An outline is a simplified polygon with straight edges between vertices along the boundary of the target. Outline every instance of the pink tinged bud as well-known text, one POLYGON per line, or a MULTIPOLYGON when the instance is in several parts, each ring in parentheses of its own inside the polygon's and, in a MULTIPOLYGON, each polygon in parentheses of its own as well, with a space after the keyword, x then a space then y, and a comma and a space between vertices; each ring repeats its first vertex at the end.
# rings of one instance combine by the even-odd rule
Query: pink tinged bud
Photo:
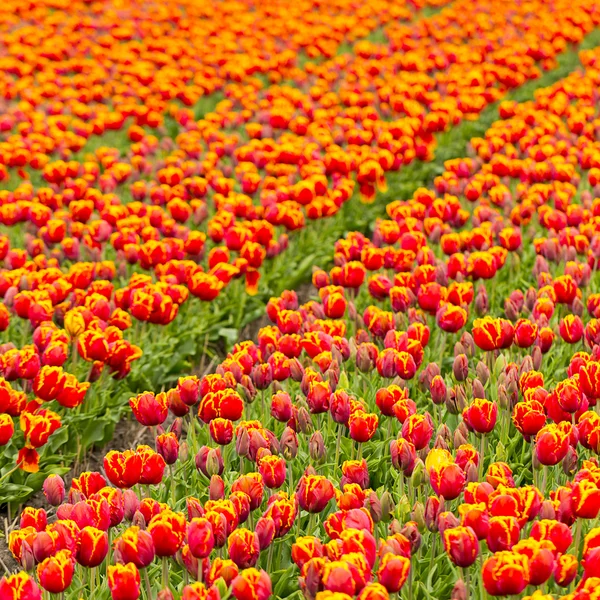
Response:
POLYGON ((461 354, 456 356, 453 363, 453 373, 457 381, 465 381, 468 375, 469 367, 467 356, 465 354, 461 354))
POLYGON ((219 475, 215 474, 211 477, 209 488, 209 496, 211 501, 220 500, 224 498, 225 492, 225 487, 223 479, 219 475))
POLYGON ((127 521, 131 521, 135 513, 139 508, 140 502, 136 493, 132 489, 128 489, 123 491, 124 506, 124 517, 127 521))
POLYGON ((30 571, 34 568, 35 564, 35 560, 33 551, 31 546, 27 541, 23 541, 21 548, 21 567, 26 571, 30 571))
POLYGON ((43 485, 43 491, 48 503, 55 507, 59 505, 65 500, 65 484, 62 478, 59 475, 53 474, 47 477, 43 485))

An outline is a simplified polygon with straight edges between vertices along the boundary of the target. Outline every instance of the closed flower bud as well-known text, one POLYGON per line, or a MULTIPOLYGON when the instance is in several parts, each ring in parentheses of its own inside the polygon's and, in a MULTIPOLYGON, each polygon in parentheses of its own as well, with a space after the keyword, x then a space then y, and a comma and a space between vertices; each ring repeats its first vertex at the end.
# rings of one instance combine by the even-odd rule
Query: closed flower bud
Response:
POLYGON ((134 490, 129 489, 123 491, 124 509, 124 517, 127 521, 131 521, 133 519, 134 515, 139 508, 140 502, 138 497, 134 490))
POLYGON ((437 519, 437 526, 440 533, 443 537, 445 531, 448 529, 452 529, 458 527, 460 523, 459 519, 450 511, 439 512, 437 519))
POLYGON ((173 594, 170 589, 166 588, 165 588, 158 592, 157 599, 155 600, 174 600, 174 598, 173 594))
POLYGON ((315 431, 312 435, 309 441, 309 454, 312 460, 319 463, 325 459, 326 454, 326 450, 323 437, 321 431, 315 431))
POLYGON ((544 500, 540 509, 539 515, 538 515, 541 520, 556 520, 556 511, 553 504, 551 500, 544 500))
POLYGON ((386 490, 382 495, 380 500, 381 506, 381 520, 385 522, 389 522, 393 515, 395 509, 395 505, 391 494, 386 490))
POLYGON ((419 531, 417 522, 413 521, 409 521, 402 527, 399 533, 408 539, 410 543, 411 554, 415 555, 417 551, 418 551, 422 541, 422 537, 419 531))
POLYGON ((425 513, 425 508, 422 502, 415 502, 415 503, 411 512, 411 516, 412 520, 416 523, 420 530, 426 528, 425 513))
POLYGON ((215 500, 219 500, 224 498, 225 490, 225 485, 223 480, 221 476, 215 474, 211 476, 209 487, 209 499, 214 501, 215 500))
POLYGON ((467 378, 469 369, 468 359, 465 354, 461 354, 456 356, 453 363, 453 372, 454 376, 457 381, 463 381, 467 378))
POLYGON ((20 562, 22 569, 26 571, 30 571, 34 568, 35 564, 35 560, 34 555, 32 548, 29 543, 24 539, 21 545, 21 557, 20 562))
POLYGON ((488 367, 483 361, 479 361, 476 367, 476 374, 478 378, 483 386, 487 383, 490 377, 490 372, 488 367))
POLYGON ((65 495, 65 485, 63 479, 59 475, 51 474, 45 480, 43 486, 43 491, 48 503, 54 506, 58 506, 64 501, 65 495))
POLYGON ((435 375, 431 381, 430 388, 430 392, 432 400, 434 404, 439 405, 444 403, 446 399, 447 391, 446 383, 443 378, 439 375, 435 375))
POLYGON ((369 512, 374 522, 377 523, 382 520, 382 508, 380 500, 375 491, 371 491, 365 499, 364 506, 369 512))
POLYGON ((469 596, 466 585, 463 579, 458 579, 453 588, 451 592, 450 600, 468 600, 469 596))
POLYGON ((250 442, 248 433, 247 428, 243 427, 236 437, 236 453, 241 457, 246 457, 249 452, 250 442))
POLYGON ((296 434, 294 430, 289 427, 286 427, 283 432, 280 439, 280 448, 281 452, 286 460, 290 460, 294 459, 297 455, 298 451, 298 439, 296 434))
POLYGON ((533 366, 535 370, 539 370, 541 367, 542 362, 543 358, 543 354, 539 346, 535 346, 533 349, 531 354, 533 366))
POLYGON ((166 465, 172 465, 177 461, 179 453, 179 444, 178 439, 175 433, 171 432, 167 433, 163 433, 157 436, 156 441, 156 446, 157 452, 164 458, 166 465))
POLYGON ((417 459, 416 464, 415 462, 415 467, 411 476, 411 482, 414 488, 418 488, 422 484, 425 473, 425 467, 424 463, 421 459, 417 459))
POLYGON ((310 414, 305 407, 301 407, 298 412, 298 427, 301 433, 308 434, 312 429, 312 420, 310 414))
POLYGON ((484 399, 486 398, 484 388, 482 384, 477 377, 473 381, 472 388, 473 398, 484 399))
POLYGON ((574 447, 570 445, 565 456, 562 461, 562 467, 563 471, 569 478, 573 476, 577 469, 578 463, 578 459, 577 452, 574 447))
POLYGON ((223 471, 224 465, 221 453, 220 448, 212 448, 205 446, 203 446, 196 455, 195 460, 196 466, 205 476, 210 478, 212 475, 216 474, 220 475, 223 471))

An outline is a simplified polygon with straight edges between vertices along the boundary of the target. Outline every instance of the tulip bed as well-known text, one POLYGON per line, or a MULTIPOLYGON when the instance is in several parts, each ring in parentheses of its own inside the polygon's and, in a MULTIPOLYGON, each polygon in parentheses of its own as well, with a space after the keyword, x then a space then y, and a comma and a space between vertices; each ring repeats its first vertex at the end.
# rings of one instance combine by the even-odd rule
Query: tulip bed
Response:
POLYGON ((0 352, 0 501, 18 504, 42 485, 48 508, 25 507, 7 542, 22 571, 0 579, 0 600, 52 598, 124 600, 305 598, 309 600, 457 599, 518 595, 535 600, 596 598, 600 584, 600 293, 597 269, 600 247, 600 49, 584 49, 594 45, 600 11, 593 1, 469 2, 297 2, 287 15, 245 3, 198 4, 172 0, 139 9, 135 3, 9 3, 1 20, 4 112, 0 122, 0 259, 0 329, 7 339, 0 352), (155 443, 106 452, 101 470, 63 476, 91 445, 108 443, 115 425, 129 412, 155 443), (541 82, 553 82, 578 55, 580 67, 520 103, 511 98, 541 82), (239 340, 239 329, 264 312, 269 322, 252 340, 239 340), (294 289, 312 272, 311 298, 301 304, 294 289), (476 131, 462 156, 454 154, 468 133, 476 131))

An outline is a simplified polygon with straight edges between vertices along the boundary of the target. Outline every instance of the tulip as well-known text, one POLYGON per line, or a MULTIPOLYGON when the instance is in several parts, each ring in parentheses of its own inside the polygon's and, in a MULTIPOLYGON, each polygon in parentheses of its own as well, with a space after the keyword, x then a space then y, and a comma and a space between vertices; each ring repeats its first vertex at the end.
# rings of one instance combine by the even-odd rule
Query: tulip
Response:
POLYGON ((482 576, 485 589, 490 595, 497 596, 513 595, 520 594, 528 584, 530 580, 530 570, 528 561, 525 556, 506 551, 496 553, 485 561, 483 565, 482 576))
POLYGON ((242 571, 235 577, 231 583, 231 594, 238 600, 244 600, 251 598, 258 600, 268 600, 272 593, 271 581, 269 575, 263 570, 258 571, 258 569, 250 568, 242 571))
POLYGON ((257 561, 261 551, 259 539, 255 533, 243 528, 239 528, 232 532, 228 539, 228 551, 230 557, 239 568, 246 569, 255 565, 257 561))
POLYGON ((140 593, 140 577, 137 566, 132 562, 125 564, 107 565, 107 572, 108 586, 110 590, 112 600, 138 600, 140 593))
POLYGON ((409 558, 388 553, 384 555, 380 562, 377 572, 377 576, 379 583, 383 585, 389 593, 397 593, 403 586, 407 580, 410 570, 410 562, 409 558))
POLYGON ((16 574, 10 575, 0 578, 0 597, 3 600, 42 600, 42 593, 33 579, 26 573, 22 571, 16 574))
POLYGON ((114 545, 115 554, 119 556, 119 561, 125 564, 132 563, 139 569, 147 567, 154 560, 155 552, 153 538, 149 532, 141 529, 137 526, 132 526, 127 529, 115 540, 114 545))
POLYGON ((454 564, 462 568, 466 568, 472 565, 476 560, 479 553, 479 545, 477 536, 471 527, 466 527, 460 526, 450 529, 444 530, 443 537, 444 547, 450 558, 454 564))
POLYGON ((152 518, 149 522, 147 532, 151 535, 156 555, 161 557, 172 556, 177 552, 183 543, 186 527, 186 522, 184 516, 167 509, 152 518))
POLYGON ((327 478, 317 475, 304 475, 299 482, 297 490, 297 495, 298 501, 302 509, 312 513, 317 513, 322 512, 334 495, 334 489, 332 484, 327 478))
POLYGON ((52 593, 57 594, 61 593, 68 588, 72 580, 75 568, 75 562, 71 553, 69 550, 64 549, 59 551, 53 556, 48 557, 37 566, 37 575, 41 586, 46 590, 52 593))
POLYGON ((190 520, 187 526, 187 539, 191 554, 195 557, 201 559, 205 558, 209 556, 214 546, 214 538, 211 524, 206 518, 197 517, 190 520))
POLYGON ((109 547, 108 540, 108 534, 105 532, 90 526, 82 528, 80 535, 80 544, 77 553, 77 562, 85 567, 92 568, 99 566, 107 555, 109 547))

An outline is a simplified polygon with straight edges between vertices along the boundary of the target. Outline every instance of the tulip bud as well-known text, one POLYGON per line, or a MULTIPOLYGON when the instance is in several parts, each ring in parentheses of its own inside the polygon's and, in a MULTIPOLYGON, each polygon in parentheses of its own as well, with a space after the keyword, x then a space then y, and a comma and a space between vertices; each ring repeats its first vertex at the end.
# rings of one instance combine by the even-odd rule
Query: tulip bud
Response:
POLYGON ((69 494, 69 503, 72 504, 76 504, 85 500, 85 497, 81 491, 73 489, 70 489, 69 494))
MULTIPOLYGON (((508 459, 508 454, 505 446, 502 442, 498 442, 496 446, 495 453, 495 457, 497 461, 504 462, 508 459)), ((482 461, 483 459, 484 461, 484 457, 480 457, 482 461)))
POLYGON ((456 429, 454 433, 453 442, 454 449, 455 448, 459 448, 460 446, 468 443, 468 438, 464 436, 460 430, 456 429))
POLYGON ((466 467, 465 471, 466 477, 467 482, 474 482, 478 481, 479 477, 478 468, 473 462, 469 462, 466 467))
POLYGON ((189 446, 187 442, 188 441, 184 441, 180 443, 179 450, 179 458, 182 462, 186 462, 189 456, 189 446))
POLYGON ((530 287, 525 294, 525 307, 531 312, 537 300, 537 291, 532 287, 530 287))
POLYGON ((438 434, 436 437, 434 444, 434 448, 437 449, 442 449, 447 451, 449 450, 449 446, 444 437, 438 434))
POLYGON ((297 455, 298 451, 298 439, 296 434, 294 430, 289 427, 286 427, 283 432, 280 439, 280 446, 281 452, 286 460, 294 459, 297 455))
POLYGON ((476 348, 473 336, 468 331, 464 331, 461 337, 460 341, 465 349, 465 354, 469 357, 473 356, 476 348))
POLYGON ((319 586, 321 585, 321 573, 319 567, 312 560, 308 562, 304 579, 304 593, 307 594, 309 598, 315 598, 319 590, 319 586))
POLYGON ((124 517, 127 521, 131 521, 133 519, 135 512, 139 509, 140 502, 136 493, 132 489, 128 489, 123 491, 124 509, 124 517))
POLYGON ((409 521, 402 527, 399 533, 408 539, 410 543, 411 553, 413 555, 417 552, 420 546, 422 541, 422 537, 419 531, 418 524, 414 521, 409 521))
POLYGON ((570 309, 572 314, 581 317, 583 316, 585 308, 583 303, 581 299, 580 298, 576 296, 573 301, 570 309))
POLYGON ((375 491, 371 491, 365 499, 364 506, 369 512, 374 522, 377 523, 382 520, 382 508, 380 500, 375 491))
POLYGON ((356 354, 356 361, 357 369, 362 372, 365 373, 369 372, 373 369, 375 365, 368 350, 368 347, 361 344, 358 346, 356 354))
POLYGON ((503 354, 499 354, 494 363, 493 368, 493 372, 496 378, 503 372, 505 371, 507 363, 507 359, 503 354))
POLYGON ((464 345, 460 342, 456 342, 454 346, 453 355, 455 357, 461 354, 466 354, 467 351, 464 345))
POLYGON ((465 583, 462 579, 458 579, 453 588, 451 593, 450 600, 468 600, 469 596, 467 588, 465 583))
POLYGON ((388 529, 391 535, 395 535, 399 533, 402 529, 402 525, 398 519, 393 519, 390 523, 388 527, 388 529))
POLYGON ((298 412, 298 427, 301 433, 308 434, 312 430, 313 426, 311 416, 305 407, 301 407, 298 412))
POLYGON ((482 384, 479 380, 480 379, 475 378, 473 381, 472 388, 473 398, 485 399, 486 398, 484 388, 482 384))
POLYGON ((487 366, 483 361, 479 361, 475 369, 478 380, 479 379, 484 387, 488 381, 490 377, 490 372, 487 366))
POLYGON ((209 497, 211 501, 220 500, 224 498, 224 489, 225 487, 224 482, 220 475, 214 474, 211 477, 209 487, 209 497))
POLYGON ((423 370, 419 376, 419 380, 420 388, 424 391, 431 388, 432 382, 436 376, 440 376, 441 372, 439 367, 436 363, 428 363, 424 370, 423 370))
POLYGON ((469 367, 467 356, 465 354, 461 354, 456 356, 453 363, 453 372, 454 376, 457 381, 465 381, 468 375, 469 367))
POLYGON ((532 357, 530 355, 526 355, 523 359, 519 368, 519 376, 523 374, 534 370, 532 357))
POLYGON ((236 437, 236 452, 240 457, 244 457, 248 456, 250 443, 249 436, 247 429, 243 427, 236 437))
POLYGON ((197 469, 203 473, 206 477, 210 477, 215 474, 221 474, 223 471, 224 465, 221 453, 220 448, 212 448, 205 446, 203 446, 196 455, 195 462, 197 469))
POLYGON ((315 431, 312 435, 309 441, 309 454, 312 460, 318 463, 322 462, 325 458, 326 454, 326 450, 323 437, 320 431, 315 431))
POLYGON ((460 412, 459 408, 457 404, 456 392, 454 388, 450 388, 447 394, 445 403, 446 411, 450 414, 456 415, 460 412))
POLYGON ((179 440, 181 437, 183 429, 183 419, 179 417, 174 420, 169 429, 169 432, 175 434, 176 438, 179 440))
POLYGON ((289 363, 290 369, 290 374, 293 381, 298 382, 302 381, 304 374, 304 369, 303 367, 297 358, 292 358, 289 363))
POLYGON ((519 314, 518 308, 510 298, 505 300, 504 305, 504 311, 507 319, 514 322, 518 320, 519 314))
POLYGON ((395 505, 392 497, 390 493, 386 490, 382 495, 380 500, 381 508, 381 521, 388 522, 391 518, 395 509, 395 505))
POLYGON ((543 354, 539 346, 534 346, 531 352, 532 362, 534 370, 540 370, 542 364, 543 354))
POLYGON ((577 452, 573 446, 569 445, 567 452, 565 456, 562 461, 562 467, 563 471, 568 477, 572 477, 577 469, 578 463, 578 459, 577 452))
POLYGON ((431 381, 430 388, 430 393, 434 404, 439 405, 445 402, 447 393, 447 389, 446 384, 443 378, 439 375, 435 375, 431 381))
POLYGON ((468 405, 465 389, 462 385, 459 384, 454 387, 455 393, 455 403, 458 408, 459 412, 463 412, 468 405))
POLYGON ((425 512, 425 508, 422 502, 416 501, 411 512, 411 517, 412 519, 420 529, 424 529, 426 527, 425 512))
POLYGON ((132 526, 136 526, 144 530, 146 529, 146 522, 144 516, 140 511, 141 510, 136 510, 136 511, 132 519, 132 526))
POLYGON ((488 312, 489 308, 489 301, 487 292, 485 286, 481 285, 479 288, 475 298, 475 310, 478 316, 484 316, 488 312))
POLYGON ((21 557, 20 564, 24 571, 30 571, 34 568, 35 564, 35 560, 34 555, 32 548, 28 542, 24 540, 21 546, 21 557))
POLYGON ((419 458, 417 458, 413 472, 411 475, 411 482, 414 489, 418 488, 422 484, 424 476, 425 468, 424 462, 419 458))
POLYGON ((437 520, 437 525, 441 536, 443 536, 444 531, 447 529, 451 529, 460 525, 460 521, 452 512, 448 511, 444 511, 439 514, 437 520))
POLYGON ((510 400, 505 386, 501 384, 498 387, 498 394, 497 401, 500 408, 504 410, 508 410, 510 406, 510 400))
POLYGON ((45 479, 43 486, 43 491, 48 503, 54 506, 58 506, 64 501, 65 495, 65 483, 60 475, 52 474, 45 479))
POLYGON ((438 522, 437 524, 438 515, 444 510, 444 501, 435 496, 430 496, 426 502, 424 516, 425 526, 432 532, 438 531, 438 522))
POLYGON ((174 598, 173 594, 170 589, 166 588, 165 588, 159 592, 157 596, 156 600, 174 600, 174 598))
POLYGON ((553 504, 551 500, 543 500, 540 511, 538 515, 540 519, 545 520, 556 520, 556 512, 553 504))
POLYGON ((171 432, 158 435, 156 439, 156 451, 164 458, 166 465, 172 465, 177 461, 179 452, 179 443, 176 434, 171 432))

